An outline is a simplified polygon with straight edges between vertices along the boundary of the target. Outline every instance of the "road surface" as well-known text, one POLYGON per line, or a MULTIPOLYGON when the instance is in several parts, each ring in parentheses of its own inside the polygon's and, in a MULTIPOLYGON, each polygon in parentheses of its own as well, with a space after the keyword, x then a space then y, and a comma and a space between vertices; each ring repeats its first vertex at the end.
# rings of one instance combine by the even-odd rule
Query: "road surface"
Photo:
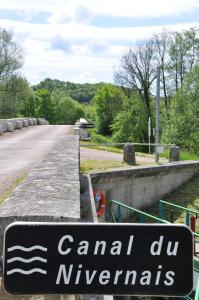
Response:
POLYGON ((10 133, 6 133, 2 136, 0 136, 0 195, 8 188, 9 188, 18 177, 27 172, 32 168, 34 164, 42 160, 52 148, 62 137, 72 133, 72 126, 64 125, 43 125, 39 126, 35 126, 21 129, 10 133))

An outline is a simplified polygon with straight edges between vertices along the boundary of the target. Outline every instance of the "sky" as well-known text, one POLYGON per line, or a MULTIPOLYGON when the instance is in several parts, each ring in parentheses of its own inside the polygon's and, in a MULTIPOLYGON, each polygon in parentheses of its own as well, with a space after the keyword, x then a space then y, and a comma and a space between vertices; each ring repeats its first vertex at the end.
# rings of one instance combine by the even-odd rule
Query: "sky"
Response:
POLYGON ((35 84, 48 77, 52 79, 82 83, 108 82, 113 83, 113 77, 114 71, 119 67, 121 58, 124 52, 134 43, 139 40, 144 40, 153 34, 160 32, 165 28, 178 31, 199 26, 199 0, 16 0, 0 0, 0 28, 4 28, 12 32, 17 42, 23 47, 24 53, 24 63, 23 67, 20 71, 23 76, 27 78, 30 84, 35 84))

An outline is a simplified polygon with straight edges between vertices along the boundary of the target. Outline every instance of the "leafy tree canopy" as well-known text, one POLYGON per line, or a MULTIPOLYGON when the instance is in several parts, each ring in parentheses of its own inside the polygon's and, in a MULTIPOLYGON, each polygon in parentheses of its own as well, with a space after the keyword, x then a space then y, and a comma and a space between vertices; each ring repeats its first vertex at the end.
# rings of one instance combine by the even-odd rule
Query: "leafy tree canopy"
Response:
POLYGON ((56 89, 57 90, 63 90, 66 94, 79 102, 85 103, 90 101, 95 95, 97 90, 102 84, 102 83, 91 84, 89 83, 82 84, 62 81, 55 79, 53 80, 49 78, 46 78, 38 84, 34 86, 33 87, 34 90, 41 89, 46 89, 50 92, 51 92, 56 89))
POLYGON ((172 101, 173 105, 172 107, 170 121, 167 126, 163 133, 163 140, 169 143, 173 143, 177 144, 190 151, 199 154, 199 121, 198 123, 199 115, 199 66, 197 66, 185 77, 182 89, 178 91, 172 101))
POLYGON ((120 110, 122 105, 123 99, 125 96, 124 92, 121 89, 110 84, 104 84, 103 86, 98 89, 96 94, 93 100, 96 110, 96 129, 98 133, 106 135, 110 135, 112 131, 111 126, 115 117, 120 110))

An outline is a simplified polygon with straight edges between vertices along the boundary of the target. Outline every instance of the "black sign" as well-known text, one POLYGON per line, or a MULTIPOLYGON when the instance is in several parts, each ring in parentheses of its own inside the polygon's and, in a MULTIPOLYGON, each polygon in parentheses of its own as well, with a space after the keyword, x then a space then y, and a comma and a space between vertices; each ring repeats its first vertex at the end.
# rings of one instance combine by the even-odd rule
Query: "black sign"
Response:
POLYGON ((92 123, 82 123, 84 124, 80 124, 80 128, 94 128, 94 124, 92 123))
POLYGON ((11 294, 93 294, 138 295, 157 295, 180 296, 188 294, 192 290, 193 280, 193 272, 192 233, 187 227, 178 225, 167 225, 107 224, 53 223, 30 223, 16 222, 6 228, 4 246, 4 286, 6 291, 11 294))

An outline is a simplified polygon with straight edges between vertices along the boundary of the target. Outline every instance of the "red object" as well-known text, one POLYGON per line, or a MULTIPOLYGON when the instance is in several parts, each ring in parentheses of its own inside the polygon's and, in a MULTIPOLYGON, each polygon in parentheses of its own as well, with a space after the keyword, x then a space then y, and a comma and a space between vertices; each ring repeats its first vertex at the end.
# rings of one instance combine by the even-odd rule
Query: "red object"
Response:
POLYGON ((194 233, 195 232, 196 224, 196 218, 193 216, 192 215, 190 219, 191 223, 191 229, 194 233))
POLYGON ((93 193, 95 201, 100 201, 99 209, 97 211, 97 217, 101 217, 105 212, 106 204, 106 200, 105 196, 103 192, 99 190, 94 190, 93 193))

